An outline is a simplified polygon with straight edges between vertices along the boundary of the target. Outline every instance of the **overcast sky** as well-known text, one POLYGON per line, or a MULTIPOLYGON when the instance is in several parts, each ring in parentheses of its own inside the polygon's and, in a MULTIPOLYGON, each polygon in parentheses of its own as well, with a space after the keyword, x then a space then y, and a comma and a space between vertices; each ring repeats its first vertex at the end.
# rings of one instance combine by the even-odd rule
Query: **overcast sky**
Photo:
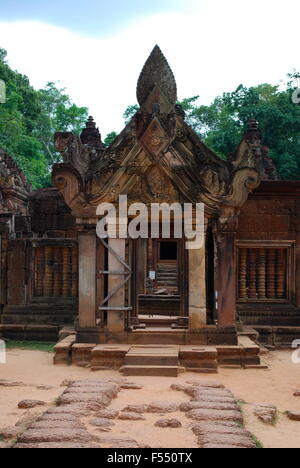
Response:
POLYGON ((265 82, 276 83, 294 68, 300 71, 300 49, 299 32, 300 0, 248 0, 93 0, 85 1, 71 0, 0 0, 0 46, 8 51, 8 57, 11 67, 29 76, 32 85, 37 88, 43 87, 49 81, 59 81, 61 87, 65 87, 76 105, 88 106, 104 137, 111 130, 121 131, 123 124, 122 114, 127 105, 136 103, 135 91, 138 77, 144 63, 155 44, 159 45, 166 56, 175 74, 180 99, 198 94, 200 103, 208 104, 216 95, 233 90, 241 83, 249 86, 265 82))

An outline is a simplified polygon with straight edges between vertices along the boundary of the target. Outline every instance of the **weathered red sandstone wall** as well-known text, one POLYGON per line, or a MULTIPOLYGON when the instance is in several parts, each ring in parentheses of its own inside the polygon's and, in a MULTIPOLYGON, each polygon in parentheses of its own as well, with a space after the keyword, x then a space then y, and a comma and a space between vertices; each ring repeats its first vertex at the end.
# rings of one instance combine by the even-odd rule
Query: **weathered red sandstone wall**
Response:
POLYGON ((255 240, 260 241, 275 240, 282 240, 295 241, 295 268, 294 273, 296 285, 296 295, 294 305, 300 307, 300 182, 286 181, 278 181, 274 182, 262 182, 261 186, 253 193, 241 211, 237 236, 237 240, 255 240))
POLYGON ((75 220, 71 214, 69 209, 64 200, 62 195, 54 188, 47 188, 34 191, 30 195, 30 210, 32 217, 32 232, 36 234, 40 237, 59 238, 77 238, 77 233, 75 229, 75 220))
POLYGON ((250 198, 242 209, 239 221, 238 235, 238 239, 243 240, 296 240, 297 224, 299 229, 300 215, 299 209, 297 213, 297 204, 299 204, 299 200, 279 200, 273 199, 269 200, 250 198))
POLYGON ((50 341, 57 341, 59 329, 65 325, 72 325, 77 312, 78 304, 78 261, 77 232, 75 226, 75 221, 61 194, 54 187, 35 191, 30 193, 26 202, 25 216, 18 211, 0 215, 1 241, 1 295, 0 334, 7 338, 20 339, 34 339, 50 341))

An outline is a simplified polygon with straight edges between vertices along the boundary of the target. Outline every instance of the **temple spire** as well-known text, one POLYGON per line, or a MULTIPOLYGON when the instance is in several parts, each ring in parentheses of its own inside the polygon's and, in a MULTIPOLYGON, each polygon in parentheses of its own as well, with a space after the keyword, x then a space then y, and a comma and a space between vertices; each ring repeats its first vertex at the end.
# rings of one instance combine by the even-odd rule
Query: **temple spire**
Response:
POLYGON ((139 78, 137 88, 137 98, 141 108, 151 93, 157 88, 160 90, 172 106, 177 102, 177 88, 175 79, 172 71, 166 59, 157 44, 156 45, 145 64, 139 78))
POLYGON ((259 125, 257 121, 254 117, 253 117, 249 119, 247 125, 248 131, 258 131, 259 127, 259 125))
POLYGON ((83 144, 89 145, 95 147, 95 150, 96 149, 100 150, 104 148, 99 130, 96 126, 96 124, 92 116, 91 115, 86 123, 86 127, 83 130, 80 137, 83 144))
POLYGON ((262 139, 262 134, 260 130, 259 125, 256 119, 256 118, 253 117, 248 119, 246 130, 244 134, 244 139, 252 142, 255 141, 261 141, 262 139))

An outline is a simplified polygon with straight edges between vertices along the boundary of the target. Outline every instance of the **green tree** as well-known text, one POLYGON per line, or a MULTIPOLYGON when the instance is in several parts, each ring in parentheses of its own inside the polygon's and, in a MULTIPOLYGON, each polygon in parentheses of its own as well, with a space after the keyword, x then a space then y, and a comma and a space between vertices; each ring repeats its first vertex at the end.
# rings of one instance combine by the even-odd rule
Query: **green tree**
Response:
MULTIPOLYGON (((294 71, 287 75, 288 81, 281 85, 262 84, 248 88, 242 85, 232 92, 225 93, 221 96, 216 97, 210 105, 198 105, 198 96, 187 98, 179 102, 186 115, 186 121, 204 142, 224 160, 234 152, 242 137, 249 119, 253 117, 258 121, 264 137, 264 144, 270 148, 270 155, 276 166, 281 179, 300 179, 300 105, 295 105, 292 101, 292 94, 300 85, 300 72, 294 71)), ((138 109, 138 105, 130 105, 124 113, 125 124, 129 121, 138 109)))
POLYGON ((54 132, 60 131, 80 133, 88 117, 88 109, 84 107, 78 107, 72 103, 69 96, 65 93, 65 89, 58 88, 54 82, 49 82, 44 89, 38 91, 39 101, 42 109, 36 121, 35 135, 42 145, 44 149, 46 160, 50 170, 53 164, 60 161, 60 155, 56 150, 53 141, 54 132))
POLYGON ((124 112, 123 115, 124 120, 126 125, 132 118, 139 109, 139 106, 136 104, 132 105, 129 105, 124 112))
POLYGON ((55 131, 73 131, 79 134, 88 116, 88 110, 84 107, 78 107, 72 103, 65 90, 57 88, 54 83, 48 83, 44 90, 36 90, 31 86, 27 77, 11 69, 6 61, 7 55, 5 49, 0 49, 0 78, 6 83, 6 103, 0 105, 0 146, 14 158, 24 172, 33 188, 50 185, 50 176, 53 163, 59 161, 60 155, 56 152, 53 141, 55 131))
POLYGON ((200 134, 208 146, 212 148, 220 157, 225 158, 235 150, 245 130, 248 120, 252 117, 256 118, 259 123, 264 139, 264 144, 270 148, 270 155, 276 166, 281 179, 300 179, 300 107, 292 103, 292 96, 295 86, 290 82, 284 89, 268 84, 263 84, 249 88, 240 85, 233 93, 226 93, 221 97, 216 98, 210 106, 201 106, 194 109, 194 120, 198 123, 195 128, 200 134))
POLYGON ((110 146, 117 137, 119 135, 114 131, 111 132, 106 136, 104 140, 104 144, 106 147, 110 146))

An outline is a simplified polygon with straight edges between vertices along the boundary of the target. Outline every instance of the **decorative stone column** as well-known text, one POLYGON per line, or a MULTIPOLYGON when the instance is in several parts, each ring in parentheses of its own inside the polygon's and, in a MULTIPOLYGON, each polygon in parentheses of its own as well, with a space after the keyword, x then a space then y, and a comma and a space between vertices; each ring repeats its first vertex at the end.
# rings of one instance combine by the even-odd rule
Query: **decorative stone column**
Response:
POLYGON ((238 213, 236 209, 231 207, 222 207, 217 221, 216 232, 215 231, 217 246, 217 289, 218 317, 218 327, 228 327, 236 325, 236 290, 237 284, 236 280, 237 276, 236 271, 236 255, 235 242, 237 229, 238 213))
POLYGON ((207 325, 206 290, 206 258, 205 249, 206 245, 205 236, 207 226, 205 223, 205 231, 202 245, 200 249, 192 249, 188 251, 189 263, 189 327, 191 330, 195 330, 203 328, 207 325))
POLYGON ((79 246, 78 255, 79 253, 79 334, 85 337, 79 341, 95 342, 95 336, 88 336, 95 334, 96 322, 96 231, 91 232, 80 232, 78 240, 79 246))

